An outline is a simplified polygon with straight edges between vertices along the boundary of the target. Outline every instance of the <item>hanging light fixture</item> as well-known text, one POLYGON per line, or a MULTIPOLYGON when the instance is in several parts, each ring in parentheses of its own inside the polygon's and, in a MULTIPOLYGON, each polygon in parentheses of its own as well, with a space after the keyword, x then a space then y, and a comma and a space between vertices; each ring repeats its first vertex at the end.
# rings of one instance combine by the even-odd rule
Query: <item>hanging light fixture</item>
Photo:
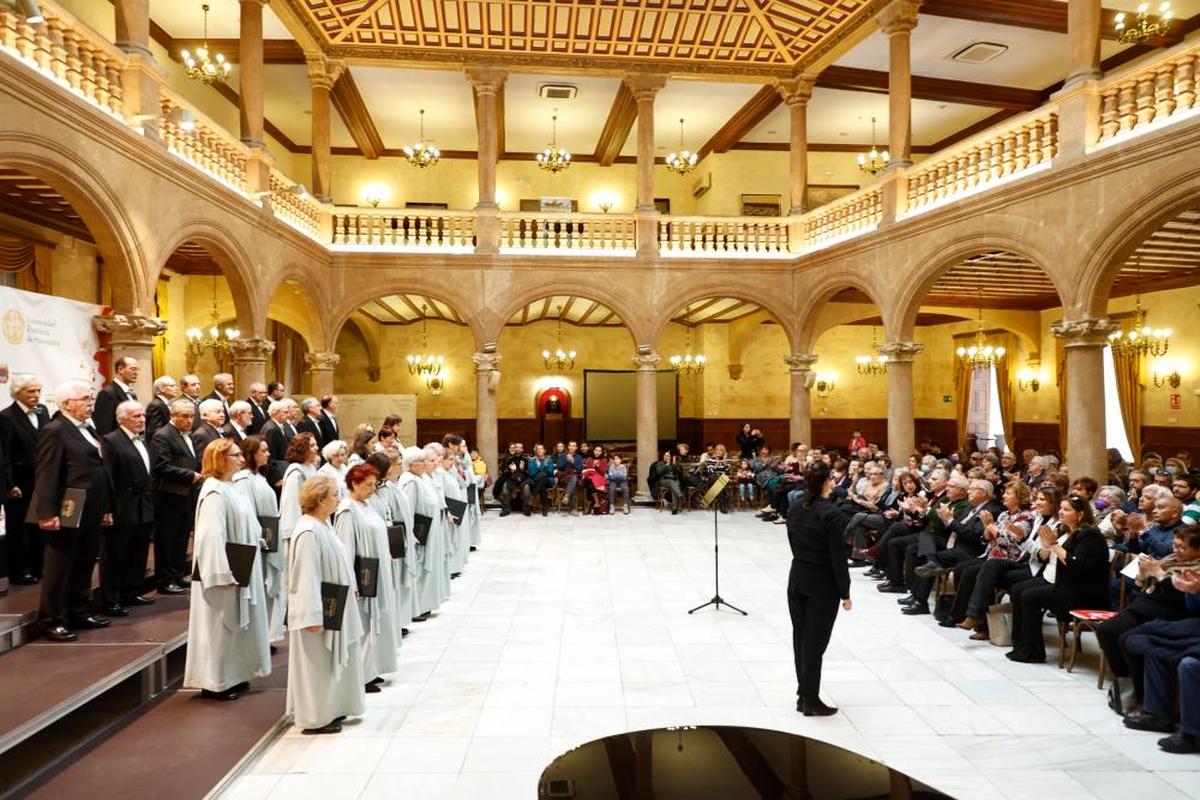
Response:
POLYGON ((880 348, 877 341, 875 327, 872 331, 872 342, 870 354, 856 356, 855 361, 859 375, 879 375, 886 374, 888 367, 888 356, 880 352, 880 348))
POLYGON ((406 360, 410 374, 424 379, 427 386, 431 388, 440 388, 441 382, 439 378, 445 359, 443 355, 430 353, 428 347, 427 312, 428 306, 423 303, 421 316, 422 320, 421 349, 420 353, 406 355, 406 360), (436 380, 437 387, 433 386, 436 380))
POLYGON ((700 374, 704 370, 707 359, 703 354, 692 354, 692 325, 690 319, 691 304, 688 305, 685 315, 686 340, 684 353, 670 356, 669 362, 678 373, 684 375, 700 374))
POLYGON ((194 54, 185 49, 181 51, 180 56, 185 68, 187 77, 205 84, 210 84, 221 78, 227 77, 231 70, 231 65, 222 53, 210 53, 207 37, 207 21, 210 8, 208 4, 203 4, 202 8, 204 17, 203 38, 203 45, 196 50, 194 54))
POLYGON ((548 147, 536 156, 537 162, 539 167, 553 174, 567 169, 570 165, 571 156, 569 152, 557 146, 556 141, 556 130, 557 114, 552 117, 552 140, 548 147))
POLYGON ((668 169, 682 176, 692 171, 696 166, 699 159, 698 154, 691 152, 684 148, 684 119, 680 117, 680 142, 679 151, 670 153, 666 157, 665 162, 668 169))
POLYGON ((424 109, 420 109, 420 135, 418 141, 414 144, 403 148, 406 158, 410 164, 422 169, 437 164, 440 158, 440 151, 432 142, 425 140, 424 127, 424 109))
POLYGON ((956 349, 956 353, 963 367, 970 370, 988 369, 1000 363, 1006 354, 1006 349, 1001 346, 994 347, 986 343, 983 322, 982 290, 979 290, 979 305, 977 329, 973 342, 970 346, 961 346, 956 349))
POLYGON ((186 355, 190 371, 196 362, 205 352, 212 351, 219 361, 229 353, 231 342, 240 338, 240 331, 232 327, 221 328, 219 324, 219 314, 216 295, 216 276, 213 276, 212 289, 212 305, 210 313, 210 325, 206 331, 198 327, 187 329, 186 336, 188 341, 186 355))
POLYGON ((1149 3, 1142 2, 1137 8, 1136 15, 1132 25, 1127 24, 1127 15, 1123 12, 1117 13, 1114 18, 1114 28, 1119 42, 1125 44, 1144 44, 1149 38, 1165 36, 1168 32, 1173 22, 1173 12, 1169 1, 1164 1, 1159 6, 1158 20, 1151 21, 1149 15, 1149 3))
POLYGON ((881 153, 876 146, 876 118, 872 117, 871 122, 872 127, 871 148, 868 153, 859 155, 857 160, 860 170, 874 176, 887 167, 890 161, 890 154, 885 148, 881 153))
POLYGON ((1147 313, 1140 305, 1140 256, 1135 256, 1135 306, 1131 327, 1109 333, 1109 344, 1115 356, 1123 358, 1136 358, 1142 356, 1160 357, 1167 353, 1172 332, 1171 328, 1155 329, 1146 324, 1147 313))
POLYGON ((559 306, 557 314, 557 345, 554 351, 543 350, 543 360, 545 368, 550 372, 566 372, 572 370, 575 364, 576 350, 564 351, 562 345, 562 315, 563 307, 559 306))

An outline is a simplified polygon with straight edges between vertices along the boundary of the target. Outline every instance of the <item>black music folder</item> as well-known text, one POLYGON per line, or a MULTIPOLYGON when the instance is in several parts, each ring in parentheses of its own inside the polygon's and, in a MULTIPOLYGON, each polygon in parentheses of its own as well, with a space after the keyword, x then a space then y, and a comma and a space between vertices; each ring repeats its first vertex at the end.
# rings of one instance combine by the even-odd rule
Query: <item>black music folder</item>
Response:
POLYGON ((346 585, 326 582, 322 582, 320 586, 323 618, 322 624, 326 631, 341 631, 350 586, 346 585))
POLYGON ((239 586, 245 587, 250 585, 254 563, 259 551, 258 547, 254 545, 231 542, 226 542, 225 549, 231 573, 239 586))
POLYGON ((418 513, 414 515, 414 535, 420 545, 426 546, 432 523, 432 518, 418 513))
POLYGON ((377 596, 380 567, 380 559, 374 557, 356 556, 354 562, 357 586, 358 595, 365 598, 373 598, 377 596))
POLYGON ((279 546, 279 534, 278 530, 279 520, 279 516, 273 516, 259 515, 258 520, 262 529, 262 537, 266 544, 264 551, 271 553, 278 552, 279 546))
POLYGON ((87 490, 80 488, 67 488, 64 492, 59 518, 60 528, 74 529, 79 527, 87 497, 87 490))
POLYGON ((467 502, 451 497, 446 497, 445 500, 448 513, 455 518, 461 523, 465 517, 468 505, 467 502))
POLYGON ((401 522, 387 528, 390 555, 394 559, 406 558, 407 534, 407 529, 405 523, 401 522))
POLYGON ((473 505, 478 503, 478 487, 474 482, 467 485, 467 502, 473 505))

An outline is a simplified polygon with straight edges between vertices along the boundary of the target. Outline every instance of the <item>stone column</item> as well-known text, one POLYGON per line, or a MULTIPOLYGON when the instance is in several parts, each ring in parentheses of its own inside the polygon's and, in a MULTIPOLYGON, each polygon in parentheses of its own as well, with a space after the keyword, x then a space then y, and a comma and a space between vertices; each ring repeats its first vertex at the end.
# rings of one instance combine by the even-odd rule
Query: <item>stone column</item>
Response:
POLYGON ((269 187, 269 171, 270 163, 264 143, 263 83, 264 79, 263 11, 266 0, 240 0, 239 83, 240 109, 240 139, 250 148, 247 160, 247 192, 267 191, 269 187))
POLYGON ((650 345, 639 346, 633 360, 637 370, 636 389, 637 417, 636 421, 637 453, 637 482, 636 493, 640 499, 654 500, 649 493, 648 478, 650 466, 658 457, 657 367, 662 360, 650 345))
MULTIPOLYGON (((1067 375, 1066 385, 1059 389, 1066 392, 1066 405, 1068 417, 1067 444, 1070 449, 1065 455, 1070 477, 1091 476, 1101 480, 1107 475, 1106 430, 1106 417, 1103 372, 1103 357, 1108 334, 1116 327, 1106 318, 1086 318, 1081 320, 1064 320, 1051 326, 1052 333, 1064 341, 1067 375)), ((1141 454, 1135 453, 1133 458, 1138 459, 1141 454)))
POLYGON ((267 362, 277 347, 274 341, 259 338, 236 339, 229 344, 232 357, 235 386, 240 393, 244 394, 252 383, 267 383, 267 362))
POLYGON ((888 356, 888 416, 887 427, 888 435, 887 450, 895 462, 902 461, 916 449, 913 386, 913 359, 925 346, 914 342, 887 342, 878 349, 880 353, 888 356))
POLYGON ((812 367, 818 359, 817 354, 797 353, 784 357, 783 361, 787 364, 790 377, 790 410, 789 433, 790 442, 801 442, 812 445, 811 395, 812 367))
POLYGON ((162 142, 158 123, 161 113, 159 85, 164 78, 149 46, 150 31, 149 0, 118 0, 115 4, 115 44, 129 56, 122 71, 122 89, 123 105, 122 112, 126 119, 139 125, 147 138, 157 142, 162 142))
POLYGON ((340 63, 317 56, 308 58, 307 63, 312 96, 312 194, 321 201, 328 202, 331 198, 331 91, 344 66, 340 63))
POLYGON ((1058 142, 1055 164, 1067 164, 1084 160, 1089 147, 1099 139, 1100 96, 1097 81, 1102 75, 1100 67, 1100 49, 1102 18, 1101 0, 1068 0, 1068 40, 1069 70, 1063 88, 1050 97, 1059 105, 1058 142))
POLYGON ((340 355, 335 352, 309 352, 304 355, 304 363, 310 378, 310 393, 318 398, 333 393, 333 375, 334 367, 340 362, 340 355))
POLYGON ((477 388, 477 397, 475 442, 493 478, 497 475, 499 453, 497 415, 495 399, 495 387, 500 378, 499 364, 501 357, 496 351, 495 343, 484 344, 483 351, 473 354, 472 359, 476 366, 477 388))
POLYGON ((1069 71, 1063 87, 1069 89, 1084 81, 1101 78, 1101 38, 1102 16, 1101 0, 1068 0, 1068 37, 1069 71))
POLYGON ((657 233, 658 215, 654 205, 654 179, 655 153, 654 130, 654 100, 657 93, 666 83, 668 76, 654 73, 636 73, 626 77, 625 82, 635 99, 637 111, 637 197, 635 210, 637 231, 637 248, 639 254, 652 256, 657 254, 657 233))
POLYGON ((797 216, 807 211, 807 178, 808 164, 807 141, 807 104, 811 97, 816 77, 805 75, 778 82, 776 87, 789 108, 790 122, 790 215, 797 216))
POLYGON ((634 740, 635 766, 635 782, 632 800, 654 800, 655 796, 653 785, 653 731, 641 731, 632 735, 634 740))
POLYGON ((499 149, 498 95, 505 82, 507 74, 504 70, 496 68, 473 68, 466 71, 475 93, 478 148, 478 200, 475 210, 476 253, 497 253, 499 249, 500 230, 496 197, 496 178, 499 149))
POLYGON ((879 14, 880 29, 889 39, 889 149, 893 169, 911 165, 911 77, 910 44, 911 32, 916 26, 920 0, 896 0, 879 14))
POLYGON ((99 332, 109 334, 109 350, 113 361, 120 357, 132 357, 137 359, 141 367, 138 379, 133 387, 142 403, 147 403, 153 396, 152 355, 155 337, 162 335, 166 329, 165 320, 145 315, 115 313, 93 317, 93 326, 99 332))

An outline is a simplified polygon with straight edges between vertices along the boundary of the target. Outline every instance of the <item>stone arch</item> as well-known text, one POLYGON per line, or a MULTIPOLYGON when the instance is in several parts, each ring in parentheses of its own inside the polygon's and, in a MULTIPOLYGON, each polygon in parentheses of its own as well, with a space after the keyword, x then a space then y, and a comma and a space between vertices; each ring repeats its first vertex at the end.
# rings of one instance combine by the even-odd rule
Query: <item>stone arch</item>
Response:
POLYGON ((46 138, 11 132, 0 134, 0 165, 22 170, 31 176, 43 181, 66 199, 83 220, 94 239, 111 282, 112 304, 117 310, 148 314, 153 312, 153 282, 146 277, 146 259, 133 223, 127 213, 126 205, 97 169, 79 158, 79 153, 65 151, 61 145, 46 138))
POLYGON ((648 327, 653 333, 653 338, 645 342, 656 346, 664 330, 678 312, 690 304, 707 297, 730 297, 759 305, 780 325, 787 339, 789 347, 794 349, 796 344, 795 315, 792 307, 783 303, 778 295, 773 295, 759 287, 751 286, 746 282, 713 281, 689 288, 680 294, 665 298, 655 305, 648 327))
POLYGON ((243 336, 262 337, 266 322, 265 315, 260 313, 251 291, 253 276, 250 268, 251 260, 237 239, 222 228, 205 219, 191 219, 185 221, 175 229, 154 260, 156 265, 150 287, 154 286, 166 265, 168 259, 180 246, 188 242, 194 242, 205 248, 217 263, 229 287, 238 323, 243 329, 243 336))
POLYGON ((887 327, 886 306, 879 301, 879 291, 867 277, 851 275, 830 275, 809 281, 807 272, 797 274, 797 284, 804 291, 797 291, 797 296, 807 298, 801 301, 796 320, 796 336, 793 345, 795 353, 811 353, 816 342, 824 332, 835 326, 852 320, 821 320, 820 313, 834 295, 845 289, 855 289, 865 293, 869 301, 875 305, 884 321, 885 332, 887 327))
POLYGON ((348 325, 356 331, 366 346, 369 365, 379 366, 382 347, 378 330, 376 330, 377 324, 372 322, 366 315, 360 312, 355 312, 347 320, 348 325))
POLYGON ((558 280, 514 290, 507 301, 496 305, 497 311, 488 321, 486 342, 497 342, 509 319, 523 307, 537 300, 558 295, 570 295, 602 303, 616 313, 630 333, 635 345, 646 344, 646 329, 641 318, 633 312, 631 302, 619 296, 609 288, 590 285, 577 281, 558 280))
POLYGON ((415 294, 429 297, 453 308, 463 320, 473 335, 477 351, 487 342, 496 340, 486 338, 485 329, 476 309, 449 301, 444 296, 449 284, 444 279, 433 283, 424 276, 430 273, 413 271, 400 274, 393 280, 386 274, 364 282, 361 288, 348 287, 341 301, 330 313, 326 339, 332 348, 351 316, 366 303, 378 297, 394 294, 415 294), (381 290, 380 286, 387 286, 388 290, 381 290))
POLYGON ((275 272, 261 284, 256 298, 261 304, 260 315, 263 320, 276 319, 299 333, 311 352, 319 352, 334 347, 334 340, 330 339, 327 327, 331 320, 329 309, 323 307, 318 298, 326 297, 327 293, 318 290, 314 291, 313 276, 298 265, 291 264, 275 272), (274 303, 289 281, 296 284, 298 301, 290 306, 274 303))
POLYGON ((1070 307, 1076 317, 1106 317, 1110 293, 1119 272, 1130 256, 1147 238, 1167 222, 1186 210, 1200 206, 1200 171, 1192 171, 1157 186, 1121 207, 1113 217, 1114 221, 1091 249, 1080 267, 1077 292, 1070 307))
POLYGON ((908 342, 912 338, 917 315, 926 295, 943 275, 963 260, 990 250, 1003 250, 1021 256, 1036 265, 1054 286, 1060 305, 1066 305, 1064 298, 1071 296, 1069 288, 1062 285, 1063 278, 1055 272, 1046 268, 1052 259, 1027 239, 1003 232, 985 231, 964 236, 939 247, 934 255, 916 257, 893 303, 884 307, 884 321, 889 339, 908 342))

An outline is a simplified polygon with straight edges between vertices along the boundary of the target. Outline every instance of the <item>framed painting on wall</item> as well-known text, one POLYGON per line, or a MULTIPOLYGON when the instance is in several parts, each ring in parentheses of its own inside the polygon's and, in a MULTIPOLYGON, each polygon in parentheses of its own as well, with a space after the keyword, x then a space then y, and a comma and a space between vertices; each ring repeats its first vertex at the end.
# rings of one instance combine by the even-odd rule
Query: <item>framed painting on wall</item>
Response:
POLYGON ((810 211, 854 192, 861 188, 857 185, 851 184, 810 184, 807 189, 808 207, 810 211))
POLYGON ((741 199, 741 216, 772 217, 781 215, 781 195, 775 194, 742 194, 741 199))

